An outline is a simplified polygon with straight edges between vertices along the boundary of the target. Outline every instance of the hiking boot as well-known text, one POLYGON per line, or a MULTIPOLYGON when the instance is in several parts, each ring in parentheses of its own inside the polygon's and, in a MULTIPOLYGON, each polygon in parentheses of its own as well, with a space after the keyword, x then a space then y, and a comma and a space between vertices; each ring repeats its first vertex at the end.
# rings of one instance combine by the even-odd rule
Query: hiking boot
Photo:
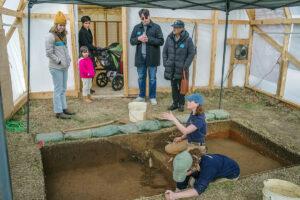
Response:
POLYGON ((184 110, 184 105, 179 105, 178 111, 181 112, 185 111, 184 110))
POLYGON ((63 113, 69 115, 75 115, 75 112, 72 111, 68 109, 63 109, 63 113))
POLYGON ((139 97, 137 97, 137 98, 132 101, 134 102, 145 102, 145 98, 139 97))
POLYGON ((168 110, 172 111, 178 108, 178 106, 174 104, 172 104, 169 108, 168 106, 168 110))
POLYGON ((91 89, 90 88, 90 93, 93 94, 95 93, 95 90, 91 89))
POLYGON ((89 99, 88 96, 83 96, 83 101, 86 103, 92 103, 92 100, 89 99))
POLYGON ((56 118, 65 119, 71 119, 71 116, 66 114, 62 112, 63 113, 56 113, 56 118))
POLYGON ((151 98, 150 101, 152 105, 157 105, 157 102, 155 98, 151 98))

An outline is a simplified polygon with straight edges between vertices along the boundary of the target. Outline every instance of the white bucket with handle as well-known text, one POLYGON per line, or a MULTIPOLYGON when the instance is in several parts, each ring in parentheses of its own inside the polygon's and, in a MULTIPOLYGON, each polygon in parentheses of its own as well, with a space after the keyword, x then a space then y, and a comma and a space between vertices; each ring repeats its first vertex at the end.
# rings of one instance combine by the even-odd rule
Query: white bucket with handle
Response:
POLYGON ((290 182, 278 179, 268 179, 264 181, 263 196, 263 200, 300 200, 300 186, 297 185, 290 182))
POLYGON ((129 114, 129 119, 131 122, 135 122, 143 120, 147 119, 146 118, 147 103, 145 102, 132 102, 128 104, 129 114))

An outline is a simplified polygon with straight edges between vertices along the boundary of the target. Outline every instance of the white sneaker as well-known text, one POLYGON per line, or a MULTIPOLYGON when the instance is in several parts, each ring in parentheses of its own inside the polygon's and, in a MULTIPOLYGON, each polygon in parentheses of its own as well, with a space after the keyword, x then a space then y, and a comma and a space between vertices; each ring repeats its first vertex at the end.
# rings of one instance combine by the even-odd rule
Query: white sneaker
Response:
POLYGON ((139 97, 138 97, 132 101, 136 102, 145 102, 145 98, 139 97))
POLYGON ((157 105, 157 102, 155 98, 151 98, 153 99, 150 99, 151 104, 153 105, 157 105))

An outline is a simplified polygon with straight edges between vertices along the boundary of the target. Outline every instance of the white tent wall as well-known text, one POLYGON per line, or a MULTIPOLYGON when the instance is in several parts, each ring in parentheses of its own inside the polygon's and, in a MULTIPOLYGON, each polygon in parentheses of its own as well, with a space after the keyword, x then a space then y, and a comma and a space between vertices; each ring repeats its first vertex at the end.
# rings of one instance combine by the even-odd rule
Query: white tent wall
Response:
MULTIPOLYGON (((281 52, 280 52, 262 38, 259 33, 254 33, 253 38, 253 44, 251 64, 249 80, 249 84, 272 94, 276 94, 278 77, 279 77, 280 66, 281 56, 281 52)), ((255 14, 255 19, 264 19, 281 18, 285 18, 284 10, 280 8, 273 11, 266 9, 256 9, 255 14)), ((259 25, 258 27, 264 32, 285 32, 285 25, 259 25)), ((269 36, 281 46, 283 45, 284 34, 269 34, 269 36)))
MULTIPOLYGON (((197 59, 195 86, 209 86, 210 66, 212 31, 212 24, 198 24, 198 36, 197 59)), ((128 53, 128 85, 129 89, 134 88, 138 88, 137 75, 136 67, 134 67, 135 46, 130 45, 130 38, 132 30, 136 24, 140 23, 138 12, 141 8, 127 8, 127 25, 128 33, 127 37, 128 53)), ((211 19, 212 15, 212 11, 176 10, 177 11, 162 9, 150 9, 150 13, 151 17, 179 18, 188 19, 211 19)), ((221 23, 218 27, 217 46, 215 68, 215 86, 220 86, 221 84, 222 63, 225 25, 221 23)), ((233 74, 233 86, 243 86, 245 77, 245 64, 240 64, 235 66, 233 74)), ((170 81, 164 80, 164 69, 161 57, 161 64, 158 68, 157 75, 157 87, 170 87, 170 81)), ((230 19, 235 20, 248 20, 247 13, 243 10, 238 11, 234 11, 230 13, 230 19)), ((160 25, 165 39, 172 32, 171 22, 155 22, 160 25)), ((238 30, 238 38, 248 38, 249 34, 249 25, 239 25, 238 30)), ((230 57, 230 52, 231 46, 227 45, 226 47, 225 68, 224 78, 229 69, 230 57)), ((191 37, 193 34, 194 23, 185 23, 185 28, 189 33, 191 37)), ((193 66, 193 62, 190 67, 190 86, 192 86, 193 66)), ((232 36, 233 25, 229 25, 228 30, 228 38, 232 36)), ((221 19, 225 18, 225 14, 221 12, 219 18, 221 19)), ((227 79, 224 84, 227 85, 227 79)), ((161 51, 162 53, 163 46, 162 45, 161 51)))
MULTIPOLYGON (((18 31, 16 30, 9 41, 7 45, 7 50, 10 69, 13 98, 14 101, 18 99, 25 91, 26 90, 23 70, 22 59, 20 48, 20 43, 18 31)), ((8 9, 17 10, 18 5, 19 1, 17 0, 9 0, 11 1, 6 1, 3 7, 8 9)), ((15 17, 4 15, 2 15, 2 19, 4 24, 11 24, 15 21, 15 17)), ((7 33, 10 28, 10 26, 4 26, 5 33, 7 33)))
MULTIPOLYGON (((31 81, 30 86, 31 92, 48 92, 53 91, 53 87, 52 80, 48 65, 49 61, 46 56, 45 47, 45 40, 46 36, 50 29, 53 25, 53 19, 45 19, 31 18, 31 38, 30 43, 31 47, 30 80, 31 81)), ((65 14, 68 14, 68 5, 60 4, 37 4, 31 9, 31 13, 38 13, 55 14, 59 11, 61 11, 65 14)), ((74 90, 75 88, 74 76, 73 63, 73 58, 68 71, 67 90, 74 90)), ((70 22, 68 19, 66 29, 68 31, 67 38, 69 54, 72 59, 72 52, 70 30, 70 22)), ((28 19, 23 17, 23 30, 26 47, 26 53, 27 51, 28 32, 27 27, 28 19)), ((27 8, 25 8, 24 12, 27 12, 27 8)))

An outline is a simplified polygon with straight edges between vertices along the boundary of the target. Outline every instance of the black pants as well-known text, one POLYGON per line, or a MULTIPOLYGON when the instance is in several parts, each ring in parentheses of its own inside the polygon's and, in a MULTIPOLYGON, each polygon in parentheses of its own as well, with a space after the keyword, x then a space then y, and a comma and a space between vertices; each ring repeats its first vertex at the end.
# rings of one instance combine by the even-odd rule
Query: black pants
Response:
POLYGON ((176 105, 184 105, 185 103, 185 95, 181 95, 180 93, 181 83, 181 79, 171 79, 172 94, 173 104, 176 105))

